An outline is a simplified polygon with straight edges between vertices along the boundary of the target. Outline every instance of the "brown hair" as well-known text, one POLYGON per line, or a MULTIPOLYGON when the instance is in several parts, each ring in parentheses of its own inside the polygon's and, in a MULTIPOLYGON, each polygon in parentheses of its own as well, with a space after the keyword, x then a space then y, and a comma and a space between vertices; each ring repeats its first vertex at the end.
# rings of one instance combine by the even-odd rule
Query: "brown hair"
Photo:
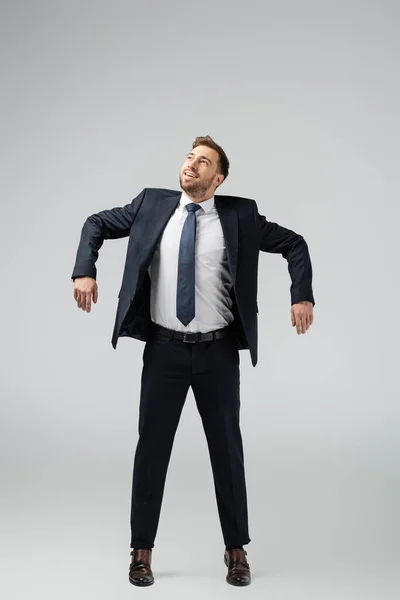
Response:
POLYGON ((200 145, 204 145, 213 149, 218 153, 219 157, 219 171, 223 174, 225 179, 228 176, 230 163, 224 150, 213 140, 211 136, 207 135, 208 136, 197 136, 192 145, 192 149, 200 145))

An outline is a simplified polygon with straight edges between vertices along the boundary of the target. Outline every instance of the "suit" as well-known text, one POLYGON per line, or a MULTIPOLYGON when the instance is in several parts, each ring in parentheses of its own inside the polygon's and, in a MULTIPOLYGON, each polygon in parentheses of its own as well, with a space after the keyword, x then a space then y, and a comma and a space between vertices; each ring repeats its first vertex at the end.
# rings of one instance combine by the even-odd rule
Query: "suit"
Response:
MULTIPOLYGON (((95 263, 104 240, 129 237, 125 265, 112 338, 112 344, 115 349, 119 337, 128 336, 144 341, 148 340, 151 326, 150 309, 150 278, 147 270, 160 237, 181 196, 181 191, 156 188, 146 188, 127 205, 99 212, 88 217, 83 226, 72 277, 89 276, 95 278, 97 273, 95 263)), ((225 240, 228 261, 233 283, 231 293, 233 302, 234 326, 239 349, 249 349, 253 366, 257 364, 258 331, 257 322, 258 307, 257 302, 258 264, 259 251, 279 253, 287 260, 289 273, 292 281, 290 289, 291 304, 307 299, 315 304, 312 288, 312 267, 307 244, 302 236, 267 219, 259 214, 256 201, 245 198, 215 194, 215 203, 220 218, 225 240)))
POLYGON ((131 514, 131 548, 152 550, 157 530, 168 465, 175 435, 188 389, 192 387, 205 432, 211 461, 218 510, 226 549, 241 547, 249 542, 247 502, 243 448, 240 427, 240 398, 239 349, 249 348, 253 366, 257 364, 257 283, 259 251, 281 253, 287 260, 292 283, 290 290, 292 304, 306 299, 314 303, 312 288, 312 270, 307 245, 303 237, 290 230, 268 221, 259 214, 255 201, 239 197, 214 195, 216 208, 222 229, 232 284, 229 291, 234 319, 224 331, 218 330, 221 337, 195 343, 187 343, 155 328, 150 316, 150 299, 151 283, 148 268, 163 231, 178 205, 182 192, 165 189, 145 188, 130 204, 91 215, 84 223, 72 277, 88 276, 96 278, 96 260, 104 240, 129 237, 125 266, 112 339, 114 349, 120 336, 128 336, 145 341, 140 397, 138 439, 133 468, 131 514))

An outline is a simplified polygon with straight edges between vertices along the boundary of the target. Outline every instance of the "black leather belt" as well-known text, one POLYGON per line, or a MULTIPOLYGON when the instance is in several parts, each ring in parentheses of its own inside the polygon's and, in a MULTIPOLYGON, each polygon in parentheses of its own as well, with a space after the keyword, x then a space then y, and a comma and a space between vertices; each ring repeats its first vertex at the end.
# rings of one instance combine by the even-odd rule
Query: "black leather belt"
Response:
POLYGON ((188 343, 194 343, 206 341, 213 341, 211 340, 222 338, 232 333, 231 327, 229 325, 223 328, 216 330, 204 333, 200 332, 181 332, 170 329, 154 323, 153 326, 153 332, 170 337, 170 339, 176 339, 188 343))

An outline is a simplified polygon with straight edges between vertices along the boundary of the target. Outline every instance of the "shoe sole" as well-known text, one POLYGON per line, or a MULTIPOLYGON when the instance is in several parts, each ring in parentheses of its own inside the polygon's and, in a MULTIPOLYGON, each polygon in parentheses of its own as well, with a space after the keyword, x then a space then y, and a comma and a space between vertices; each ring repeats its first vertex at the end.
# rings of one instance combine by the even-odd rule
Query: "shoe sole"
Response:
POLYGON ((134 585, 140 587, 146 587, 151 585, 154 584, 154 580, 149 582, 143 582, 139 583, 139 582, 132 580, 129 576, 129 582, 134 585))
POLYGON ((251 581, 240 583, 237 582, 235 583, 229 580, 227 576, 226 578, 226 581, 231 585, 238 587, 242 587, 250 585, 251 581))

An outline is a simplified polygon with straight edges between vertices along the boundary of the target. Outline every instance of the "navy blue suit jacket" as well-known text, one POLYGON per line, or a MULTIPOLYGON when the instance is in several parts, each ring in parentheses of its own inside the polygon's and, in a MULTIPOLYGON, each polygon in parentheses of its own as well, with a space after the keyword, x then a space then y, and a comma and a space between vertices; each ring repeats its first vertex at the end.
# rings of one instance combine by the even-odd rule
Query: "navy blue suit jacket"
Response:
MULTIPOLYGON (((148 337, 150 322, 150 279, 147 270, 158 242, 167 223, 179 202, 182 191, 157 188, 145 188, 132 202, 124 206, 102 211, 88 217, 83 226, 75 264, 71 278, 89 276, 96 279, 97 272, 95 264, 99 251, 105 239, 115 239, 129 236, 125 265, 112 338, 112 344, 115 349, 119 337, 128 336, 145 341, 148 337)), ((290 292, 292 304, 306 299, 315 304, 312 287, 312 267, 307 244, 302 236, 267 219, 259 214, 256 201, 246 198, 215 194, 215 202, 225 239, 228 262, 233 282, 231 293, 233 303, 232 308, 239 349, 249 348, 253 367, 257 364, 258 329, 257 324, 258 315, 257 294, 259 251, 279 253, 287 260, 291 283, 290 292)))

